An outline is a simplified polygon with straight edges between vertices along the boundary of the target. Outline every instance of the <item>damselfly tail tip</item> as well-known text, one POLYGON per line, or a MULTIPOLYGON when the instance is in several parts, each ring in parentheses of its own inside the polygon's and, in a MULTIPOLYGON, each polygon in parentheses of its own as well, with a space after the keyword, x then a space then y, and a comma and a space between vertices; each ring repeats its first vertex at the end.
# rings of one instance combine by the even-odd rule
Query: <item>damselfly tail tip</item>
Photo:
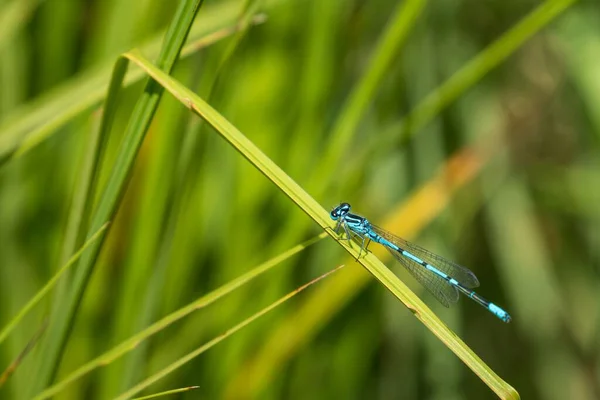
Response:
POLYGON ((508 323, 512 320, 509 314, 501 308, 492 303, 490 303, 488 307, 489 310, 500 319, 505 322, 508 323))

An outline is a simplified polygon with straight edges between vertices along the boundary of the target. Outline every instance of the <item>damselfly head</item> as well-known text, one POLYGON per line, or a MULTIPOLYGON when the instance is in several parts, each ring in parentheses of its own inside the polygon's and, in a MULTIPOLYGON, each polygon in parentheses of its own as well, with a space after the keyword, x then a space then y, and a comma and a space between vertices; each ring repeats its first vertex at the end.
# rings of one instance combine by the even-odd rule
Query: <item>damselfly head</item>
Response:
POLYGON ((341 217, 344 217, 349 212, 351 208, 350 204, 346 203, 341 203, 340 205, 336 207, 330 212, 330 216, 332 220, 337 220, 341 217))

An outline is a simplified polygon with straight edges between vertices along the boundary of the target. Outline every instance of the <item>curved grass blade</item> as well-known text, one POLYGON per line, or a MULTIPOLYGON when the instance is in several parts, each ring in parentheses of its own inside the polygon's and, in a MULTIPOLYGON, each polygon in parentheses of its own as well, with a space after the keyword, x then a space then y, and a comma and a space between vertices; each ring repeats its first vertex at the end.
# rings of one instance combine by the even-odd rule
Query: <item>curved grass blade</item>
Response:
MULTIPOLYGON (((345 104, 334 126, 325 156, 321 160, 318 165, 317 171, 328 171, 333 166, 337 166, 352 140, 354 133, 364 114, 372 103, 377 90, 387 74, 393 62, 397 57, 410 32, 427 3, 425 0, 412 0, 399 3, 379 41, 364 75, 356 85, 345 104)), ((318 182, 328 182, 321 180, 313 180, 318 185, 322 185, 318 182)))
POLYGON ((412 110, 406 118, 402 128, 402 138, 406 139, 415 132, 420 129, 484 76, 507 58, 535 34, 561 14, 577 0, 550 0, 544 2, 520 22, 472 59, 436 90, 425 98, 416 108, 412 110))
MULTIPOLYGON (((218 133, 250 162, 355 258, 359 257, 359 251, 349 246, 347 241, 341 240, 333 230, 334 226, 329 217, 329 213, 320 206, 314 199, 227 120, 197 95, 173 78, 165 74, 153 65, 138 52, 134 51, 124 55, 139 65, 176 98, 207 121, 218 133)), ((502 398, 519 398, 518 393, 495 373, 463 342, 392 272, 373 254, 369 253, 357 260, 395 296, 449 348, 491 388, 502 398)))
POLYGON ((0 345, 12 331, 30 310, 55 286, 58 281, 79 259, 85 250, 98 239, 105 232, 109 225, 108 221, 96 231, 85 243, 68 261, 65 265, 60 268, 57 272, 46 284, 19 312, 0 333, 0 345))
POLYGON ((327 233, 323 233, 295 246, 281 254, 265 262, 257 267, 237 278, 201 297, 189 304, 168 315, 137 334, 128 339, 74 371, 64 379, 35 396, 35 400, 41 400, 54 396, 70 384, 98 367, 105 366, 133 350, 143 341, 193 312, 205 307, 251 281, 296 254, 326 237, 327 233))
POLYGON ((243 328, 274 309, 299 293, 307 288, 341 269, 345 265, 341 265, 301 286, 260 311, 231 328, 219 336, 215 338, 171 364, 162 370, 156 373, 116 398, 116 400, 124 400, 131 397, 145 388, 161 379, 206 351, 243 328))
POLYGON ((199 386, 192 386, 188 387, 165 391, 146 396, 140 397, 135 398, 134 400, 144 400, 151 399, 164 396, 191 391, 199 388, 199 386))
POLYGON ((48 320, 46 319, 38 330, 30 340, 26 346, 16 358, 5 370, 0 376, 0 388, 16 370, 23 360, 35 346, 46 329, 47 328, 48 320))

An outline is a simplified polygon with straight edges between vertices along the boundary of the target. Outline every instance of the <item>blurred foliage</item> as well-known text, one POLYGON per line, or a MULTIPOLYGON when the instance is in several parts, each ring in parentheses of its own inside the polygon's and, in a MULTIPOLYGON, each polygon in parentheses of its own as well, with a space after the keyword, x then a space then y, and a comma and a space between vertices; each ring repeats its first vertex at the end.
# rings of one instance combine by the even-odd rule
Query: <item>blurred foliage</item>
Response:
MULTIPOLYGON (((593 1, 446 1, 426 2, 277 0, 221 2, 206 0, 199 11, 188 44, 219 30, 238 26, 207 45, 194 47, 175 66, 174 76, 209 102, 326 208, 348 200, 357 212, 434 251, 470 267, 483 283, 478 292, 510 311, 514 321, 506 326, 466 298, 452 309, 444 309, 399 268, 394 269, 485 362, 525 398, 564 399, 600 399, 600 233, 600 68, 600 5, 593 1), (477 154, 477 167, 471 170, 473 159, 460 154, 477 154), (264 13, 266 21, 251 18, 264 13)), ((81 179, 93 166, 96 139, 103 148, 98 179, 92 182, 95 203, 108 183, 131 114, 144 88, 135 80, 118 96, 113 128, 106 137, 100 135, 98 107, 109 83, 108 71, 122 52, 137 46, 154 60, 177 5, 158 1, 1 0, 0 5, 0 331, 84 243, 75 218, 96 209, 82 200, 89 191, 81 179)), ((316 225, 268 180, 171 96, 164 95, 147 133, 79 309, 59 371, 58 380, 168 314, 223 285, 320 232, 316 225)), ((406 309, 356 263, 348 261, 346 269, 271 312, 150 387, 147 394, 196 385, 200 386, 180 398, 417 398, 430 399, 491 398, 494 394, 406 309)), ((81 378, 58 394, 59 398, 112 398, 279 299, 302 284, 344 262, 341 248, 328 238, 211 305, 164 329, 124 358, 81 378)), ((0 345, 0 373, 31 344, 72 277, 68 277, 0 345)), ((0 398, 28 398, 39 367, 42 346, 35 344, 0 390, 0 398)))

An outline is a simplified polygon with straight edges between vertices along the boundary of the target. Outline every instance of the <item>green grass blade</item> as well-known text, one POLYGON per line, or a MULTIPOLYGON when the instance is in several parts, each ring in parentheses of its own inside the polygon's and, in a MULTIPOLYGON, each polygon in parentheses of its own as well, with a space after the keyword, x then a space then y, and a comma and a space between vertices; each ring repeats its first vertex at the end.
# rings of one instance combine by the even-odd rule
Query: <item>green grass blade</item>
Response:
POLYGON ((7 325, 0 333, 0 345, 29 311, 38 304, 41 299, 55 286, 58 281, 79 259, 85 250, 92 244, 102 236, 108 227, 109 223, 105 223, 101 228, 97 230, 75 254, 73 254, 66 264, 62 266, 52 278, 36 294, 19 312, 7 325))
MULTIPOLYGON (((85 150, 80 161, 80 165, 77 167, 78 173, 76 186, 73 191, 73 196, 70 207, 66 231, 62 244, 60 263, 62 264, 66 263, 71 255, 84 240, 87 229, 87 224, 90 218, 94 195, 95 182, 99 167, 100 162, 107 142, 108 132, 102 132, 99 126, 101 115, 99 112, 92 115, 90 126, 90 133, 86 138, 85 150)), ((67 283, 70 279, 65 279, 62 283, 58 285, 57 294, 57 298, 62 297, 67 283)))
POLYGON ((294 290, 258 312, 228 330, 219 336, 215 338, 153 375, 119 396, 116 400, 125 400, 138 393, 145 388, 161 379, 219 343, 277 307, 307 288, 341 269, 344 266, 342 265, 316 278, 294 290))
MULTIPOLYGON (((410 1, 400 2, 385 31, 380 39, 367 71, 350 95, 334 127, 327 152, 319 164, 318 170, 322 173, 333 167, 337 166, 348 147, 359 123, 369 106, 372 102, 376 92, 405 41, 410 31, 416 22, 426 4, 426 0, 412 0, 410 1)), ((316 180, 316 182, 328 182, 324 180, 316 180)))
POLYGON ((168 395, 181 393, 194 390, 199 388, 199 386, 193 386, 189 387, 177 389, 165 391, 149 395, 135 398, 134 400, 144 400, 151 399, 168 395))
POLYGON ((28 355, 38 342, 41 337, 47 328, 48 320, 46 319, 41 326, 30 340, 25 347, 19 354, 16 358, 4 371, 0 376, 0 389, 8 379, 16 370, 23 361, 26 356, 28 355))
POLYGON ((143 341, 193 312, 205 307, 246 284, 280 264, 289 258, 326 237, 326 232, 321 234, 291 248, 279 255, 263 263, 255 268, 222 286, 199 298, 191 303, 168 315, 137 334, 119 344, 112 349, 84 365, 59 382, 36 396, 36 400, 46 399, 55 395, 73 382, 97 368, 101 366, 105 366, 133 350, 143 341))
MULTIPOLYGON (((90 225, 90 232, 94 232, 107 221, 113 218, 123 194, 134 162, 146 132, 157 107, 162 94, 162 88, 150 79, 136 104, 111 174, 90 225)), ((70 333, 103 241, 99 240, 93 243, 82 256, 81 263, 75 274, 72 290, 64 310, 51 325, 46 348, 34 390, 45 387, 54 379, 67 343, 70 333)), ((170 25, 165 38, 164 45, 157 61, 159 68, 169 73, 172 69, 179 54, 202 0, 182 0, 170 25)), ((116 72, 122 71, 117 63, 116 72)))
POLYGON ((499 39, 471 60, 436 90, 430 94, 413 110, 407 115, 402 130, 402 138, 406 139, 429 122, 445 108, 478 82, 484 76, 508 57, 534 35, 560 15, 577 0, 552 0, 544 2, 499 39))
MULTIPOLYGON (((128 58, 144 68, 151 76, 180 101, 207 121, 217 132, 271 181, 355 258, 359 257, 359 252, 340 239, 333 231, 333 225, 329 217, 329 213, 325 210, 278 166, 272 161, 227 120, 198 96, 176 80, 160 71, 140 54, 136 51, 125 54, 128 58)), ((463 342, 402 282, 373 254, 369 253, 357 260, 395 296, 405 304, 413 314, 489 386, 495 392, 502 398, 519 398, 518 393, 495 373, 463 342)))

